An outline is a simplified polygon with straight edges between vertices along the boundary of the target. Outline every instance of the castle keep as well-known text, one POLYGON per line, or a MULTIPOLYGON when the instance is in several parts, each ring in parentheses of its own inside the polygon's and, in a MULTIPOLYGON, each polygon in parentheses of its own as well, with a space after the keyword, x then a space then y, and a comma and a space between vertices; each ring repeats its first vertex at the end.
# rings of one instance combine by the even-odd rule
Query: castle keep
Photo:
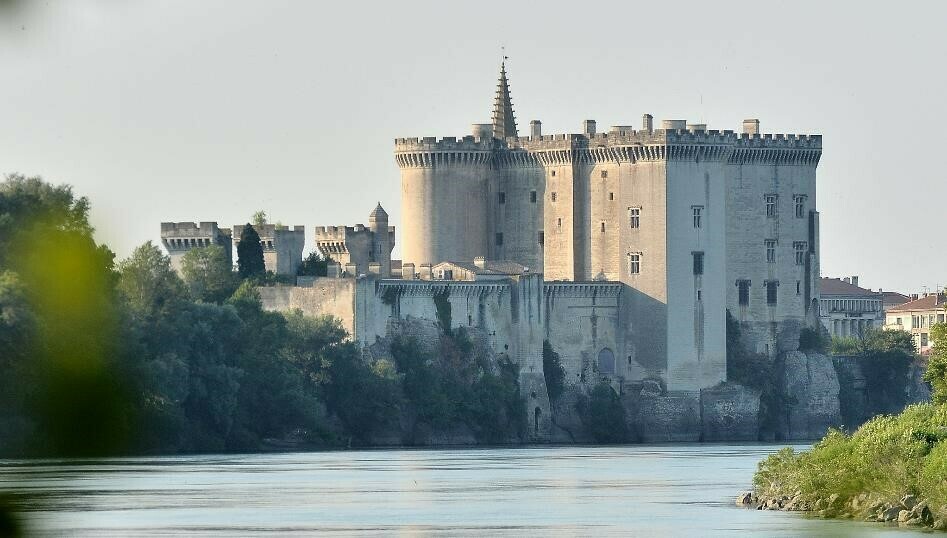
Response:
POLYGON ((818 293, 818 214, 816 208, 816 170, 822 151, 820 135, 761 134, 759 120, 745 120, 740 133, 668 119, 655 128, 651 115, 644 115, 640 129, 620 125, 598 133, 595 120, 586 120, 579 134, 543 135, 540 120, 531 121, 529 136, 518 136, 505 66, 501 66, 491 124, 474 124, 471 135, 460 137, 396 139, 395 158, 402 175, 403 265, 419 267, 448 260, 513 260, 544 276, 547 281, 608 281, 622 283, 629 316, 622 328, 623 352, 631 364, 665 364, 668 388, 696 390, 725 379, 725 316, 727 309, 741 322, 758 351, 771 355, 794 347, 800 327, 814 319, 811 310, 818 293))

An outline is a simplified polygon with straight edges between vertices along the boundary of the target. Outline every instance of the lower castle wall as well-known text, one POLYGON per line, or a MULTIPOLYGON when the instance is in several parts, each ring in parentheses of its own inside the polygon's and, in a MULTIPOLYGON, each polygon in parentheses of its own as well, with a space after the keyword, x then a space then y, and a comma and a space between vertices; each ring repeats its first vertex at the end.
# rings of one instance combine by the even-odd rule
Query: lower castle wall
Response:
POLYGON ((343 327, 349 334, 355 334, 355 311, 356 281, 352 279, 328 278, 315 278, 311 287, 289 286, 262 287, 258 288, 264 309, 274 311, 290 311, 298 309, 308 316, 320 316, 329 315, 340 319, 343 327))

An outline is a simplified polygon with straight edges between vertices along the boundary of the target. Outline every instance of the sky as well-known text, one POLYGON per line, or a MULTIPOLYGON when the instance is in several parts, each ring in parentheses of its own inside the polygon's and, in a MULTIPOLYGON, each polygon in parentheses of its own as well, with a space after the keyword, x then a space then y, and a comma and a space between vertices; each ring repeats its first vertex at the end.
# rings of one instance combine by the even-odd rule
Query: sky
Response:
POLYGON ((946 2, 857 3, 794 2, 413 2, 163 1, 77 0, 40 2, 1 0, 0 5, 0 174, 17 172, 67 184, 90 199, 96 234, 122 258, 146 240, 158 241, 161 221, 218 221, 223 228, 247 221, 256 210, 265 210, 274 222, 305 225, 310 249, 313 226, 363 223, 379 200, 400 226, 400 175, 393 158, 393 138, 411 136, 464 136, 472 123, 488 122, 503 47, 520 134, 528 134, 528 120, 541 119, 544 133, 581 132, 581 121, 595 118, 601 131, 612 125, 639 125, 642 114, 708 124, 708 128, 740 130, 742 118, 759 117, 763 132, 823 134, 824 151, 818 170, 817 208, 820 212, 822 276, 859 275, 861 286, 910 293, 947 285, 947 243, 942 232, 947 185, 942 161, 947 89, 946 2))

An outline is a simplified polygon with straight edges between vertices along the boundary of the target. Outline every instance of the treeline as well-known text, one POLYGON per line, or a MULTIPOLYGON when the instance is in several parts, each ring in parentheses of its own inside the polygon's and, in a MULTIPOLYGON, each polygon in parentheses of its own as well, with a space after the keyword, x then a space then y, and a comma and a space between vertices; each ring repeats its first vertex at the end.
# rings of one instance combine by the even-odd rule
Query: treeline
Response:
POLYGON ((138 247, 129 258, 116 263, 113 252, 94 241, 87 199, 74 196, 70 188, 16 175, 0 184, 0 404, 0 456, 23 456, 240 451, 283 446, 343 446, 369 443, 379 435, 396 442, 423 442, 425 436, 465 429, 481 442, 509 441, 524 435, 526 419, 515 366, 508 362, 497 364, 477 355, 461 333, 447 334, 440 352, 423 354, 412 341, 395 342, 390 357, 366 361, 335 319, 263 311, 255 286, 268 280, 252 225, 238 247, 243 261, 235 272, 220 247, 193 249, 184 257, 180 275, 171 268, 169 258, 150 242, 138 247))

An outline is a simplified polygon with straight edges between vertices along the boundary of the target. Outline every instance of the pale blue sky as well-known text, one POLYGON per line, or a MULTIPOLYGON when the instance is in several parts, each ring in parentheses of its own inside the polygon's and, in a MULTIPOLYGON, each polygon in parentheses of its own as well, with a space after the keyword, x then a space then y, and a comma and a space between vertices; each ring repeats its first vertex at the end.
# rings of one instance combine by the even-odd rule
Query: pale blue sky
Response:
POLYGON ((947 188, 942 160, 945 116, 946 4, 905 2, 895 4, 810 2, 447 2, 326 3, 292 2, 71 0, 14 4, 0 12, 0 171, 42 175, 53 182, 67 182, 91 199, 99 237, 123 257, 144 240, 157 239, 161 220, 217 220, 223 225, 245 222, 257 208, 286 224, 313 226, 362 223, 379 199, 398 226, 401 212, 399 175, 391 154, 395 136, 462 136, 473 122, 488 122, 502 44, 507 47, 509 77, 521 135, 530 119, 542 119, 545 133, 580 131, 582 119, 596 119, 601 129, 617 124, 638 125, 642 114, 704 122, 712 129, 739 129, 742 118, 759 117, 764 133, 823 133, 825 149, 819 172, 823 276, 860 274, 862 286, 910 291, 947 284, 947 246, 942 238, 947 188))

